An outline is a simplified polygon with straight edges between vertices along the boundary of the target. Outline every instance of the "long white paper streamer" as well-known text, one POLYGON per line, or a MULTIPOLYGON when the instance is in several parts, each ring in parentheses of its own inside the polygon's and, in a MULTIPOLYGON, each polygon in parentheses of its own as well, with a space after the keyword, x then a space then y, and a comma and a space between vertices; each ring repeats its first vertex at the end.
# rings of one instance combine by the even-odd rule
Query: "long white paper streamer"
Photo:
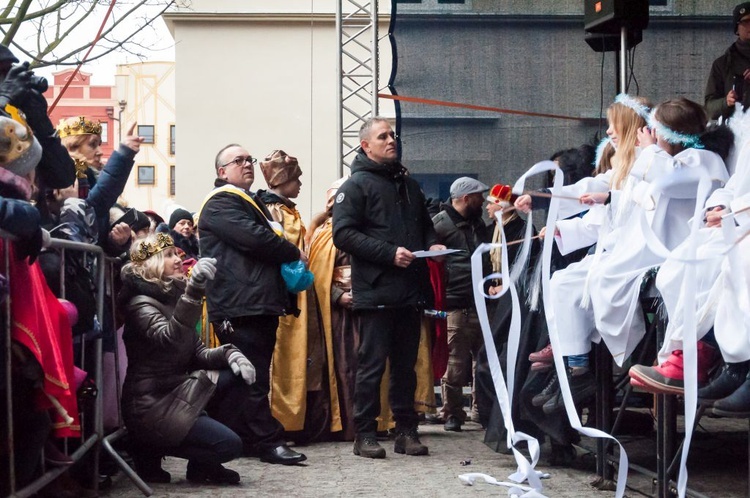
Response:
MULTIPOLYGON (((625 450, 617 439, 606 433, 596 429, 583 427, 575 408, 572 398, 566 370, 561 352, 559 333, 556 327, 555 312, 551 299, 550 278, 551 250, 554 239, 555 224, 558 215, 559 203, 558 195, 563 183, 563 174, 554 162, 544 161, 533 165, 514 185, 513 193, 523 193, 526 178, 547 171, 554 171, 555 175, 551 201, 548 212, 546 226, 546 233, 550 235, 544 238, 542 257, 543 261, 542 286, 543 292, 543 300, 550 339, 552 346, 556 371, 559 381, 567 416, 572 427, 582 434, 590 437, 611 439, 617 443, 620 448, 617 478, 616 497, 621 498, 624 494, 628 469, 628 458, 625 450)), ((531 242, 527 239, 524 245, 531 242)))

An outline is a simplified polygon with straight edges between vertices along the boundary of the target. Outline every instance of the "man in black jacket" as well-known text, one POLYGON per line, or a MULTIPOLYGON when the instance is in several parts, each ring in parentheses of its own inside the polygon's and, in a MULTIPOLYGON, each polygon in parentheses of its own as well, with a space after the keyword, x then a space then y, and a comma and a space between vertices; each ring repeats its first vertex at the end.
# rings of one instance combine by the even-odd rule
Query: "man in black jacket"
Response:
POLYGON ((750 1, 736 5, 733 11, 733 26, 737 39, 723 54, 713 62, 706 86, 704 104, 710 119, 718 119, 721 115, 726 119, 731 115, 737 102, 741 103, 746 110, 750 103, 750 1))
MULTIPOLYGON (((246 448, 246 453, 257 454, 262 461, 289 465, 304 461, 306 456, 287 447, 283 435, 283 427, 271 414, 268 396, 270 386, 269 369, 275 345, 279 316, 290 312, 292 304, 280 271, 280 264, 300 260, 307 261, 306 254, 274 232, 270 215, 260 200, 249 189, 254 179, 253 165, 257 162, 243 147, 232 143, 218 152, 215 162, 216 172, 215 188, 205 200, 199 216, 200 251, 203 256, 217 259, 217 274, 206 293, 209 318, 222 344, 233 343, 251 361, 257 371, 257 377, 247 410, 257 414, 251 428, 255 433, 247 436, 255 440, 255 447, 246 448)), ((275 368, 286 368, 283 364, 275 368)))
POLYGON ((353 308, 359 319, 360 341, 354 399, 355 444, 353 454, 371 458, 385 458, 385 451, 376 441, 376 418, 379 413, 379 387, 387 359, 390 359, 390 401, 398 432, 393 451, 410 455, 426 455, 429 449, 419 441, 417 430, 418 418, 414 408, 416 377, 414 369, 419 344, 421 311, 432 298, 427 266, 424 259, 417 259, 412 251, 445 249, 437 241, 431 220, 426 210, 424 196, 417 182, 409 177, 406 168, 399 162, 395 133, 384 118, 374 117, 365 122, 359 132, 361 148, 351 167, 352 175, 338 190, 333 210, 333 236, 336 247, 351 255, 353 308))
POLYGON ((447 312, 447 335, 449 354, 447 369, 441 381, 443 405, 440 415, 445 421, 445 430, 459 432, 466 418, 466 413, 463 408, 463 387, 472 377, 472 359, 475 360, 482 344, 482 336, 474 300, 471 265, 471 257, 478 245, 491 242, 492 232, 482 218, 483 194, 489 190, 488 186, 477 180, 469 177, 461 177, 452 184, 450 190, 451 201, 441 206, 442 210, 433 218, 438 240, 447 246, 462 251, 445 256, 445 308, 447 312))

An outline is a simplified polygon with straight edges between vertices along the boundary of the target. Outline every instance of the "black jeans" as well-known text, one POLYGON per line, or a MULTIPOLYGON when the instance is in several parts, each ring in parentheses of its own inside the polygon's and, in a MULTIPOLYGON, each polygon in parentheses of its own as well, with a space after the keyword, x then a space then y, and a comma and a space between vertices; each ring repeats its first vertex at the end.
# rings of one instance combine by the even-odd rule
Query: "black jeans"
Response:
MULTIPOLYGON (((274 448, 285 443, 283 435, 284 427, 272 416, 268 396, 270 388, 270 367, 276 340, 276 330, 278 326, 278 316, 260 315, 235 318, 231 320, 234 331, 230 334, 219 333, 221 322, 213 322, 218 338, 222 344, 230 343, 236 346, 252 363, 256 371, 256 383, 243 389, 247 394, 241 408, 237 405, 231 406, 232 400, 225 401, 228 410, 244 413, 244 433, 239 433, 243 441, 246 453, 256 453, 274 448)), ((235 424, 229 425, 237 430, 235 424)))
POLYGON ((241 456, 243 446, 242 441, 236 433, 223 424, 206 415, 198 417, 185 438, 178 447, 167 450, 167 455, 207 464, 219 464, 230 461, 241 456))
POLYGON ((397 427, 406 429, 415 428, 418 423, 418 417, 414 408, 414 398, 416 387, 416 374, 414 370, 419 346, 421 316, 418 308, 399 308, 380 310, 358 310, 360 340, 354 399, 354 418, 356 434, 374 436, 377 429, 376 419, 380 411, 380 383, 386 364, 386 359, 390 359, 389 401, 397 427))

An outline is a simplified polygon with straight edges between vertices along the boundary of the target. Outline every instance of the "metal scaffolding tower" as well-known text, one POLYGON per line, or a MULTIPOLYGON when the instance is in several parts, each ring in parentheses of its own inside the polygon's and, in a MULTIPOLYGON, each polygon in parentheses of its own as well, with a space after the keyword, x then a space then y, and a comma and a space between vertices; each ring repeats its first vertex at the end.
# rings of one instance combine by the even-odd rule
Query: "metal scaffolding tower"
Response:
POLYGON ((378 77, 379 73, 378 60, 378 0, 337 0, 336 26, 339 45, 338 70, 339 79, 338 92, 339 111, 337 119, 339 152, 338 169, 339 177, 344 175, 344 164, 348 167, 355 156, 359 144, 358 133, 361 125, 367 118, 378 115, 378 77))

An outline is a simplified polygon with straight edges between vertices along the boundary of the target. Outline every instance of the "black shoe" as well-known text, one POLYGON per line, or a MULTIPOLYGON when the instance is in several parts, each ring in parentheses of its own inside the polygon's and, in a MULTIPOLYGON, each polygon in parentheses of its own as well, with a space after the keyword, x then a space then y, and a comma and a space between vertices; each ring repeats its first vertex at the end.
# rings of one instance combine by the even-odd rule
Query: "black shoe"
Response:
POLYGON ((294 465, 306 460, 306 456, 293 450, 285 445, 279 445, 277 447, 263 451, 260 455, 260 461, 273 464, 294 465))
POLYGON ((746 379, 740 387, 732 394, 725 398, 715 401, 713 405, 713 413, 718 416, 742 418, 750 417, 750 379, 746 379))
POLYGON ((722 368, 719 376, 714 379, 710 384, 698 390, 698 402, 706 406, 711 406, 718 400, 728 397, 738 389, 745 381, 748 371, 748 362, 740 363, 726 363, 722 368))
POLYGON ((532 405, 536 407, 540 407, 542 406, 555 396, 556 393, 559 392, 559 384, 557 374, 553 374, 550 379, 548 383, 541 392, 534 396, 531 401, 532 405))
POLYGON ((452 432, 462 432, 462 422, 455 416, 449 416, 447 420, 444 425, 444 430, 452 432))
POLYGON ((200 484, 204 483, 223 484, 238 484, 240 481, 240 475, 235 471, 226 468, 219 464, 211 464, 201 463, 190 460, 187 465, 186 478, 189 482, 200 484))
MULTIPOLYGON (((573 369, 568 369, 568 373, 569 385, 574 404, 578 405, 596 394, 596 384, 594 375, 587 368, 572 374, 573 369)), ((560 390, 557 394, 543 405, 543 410, 545 414, 551 414, 564 409, 564 399, 560 390)))
POLYGON ((143 481, 147 483, 162 484, 166 484, 171 482, 171 474, 161 468, 161 456, 155 457, 137 457, 133 456, 133 460, 136 472, 143 481))
POLYGON ((367 458, 380 459, 385 458, 386 454, 385 450, 378 442, 376 438, 371 435, 357 435, 354 442, 353 451, 355 455, 367 458))

